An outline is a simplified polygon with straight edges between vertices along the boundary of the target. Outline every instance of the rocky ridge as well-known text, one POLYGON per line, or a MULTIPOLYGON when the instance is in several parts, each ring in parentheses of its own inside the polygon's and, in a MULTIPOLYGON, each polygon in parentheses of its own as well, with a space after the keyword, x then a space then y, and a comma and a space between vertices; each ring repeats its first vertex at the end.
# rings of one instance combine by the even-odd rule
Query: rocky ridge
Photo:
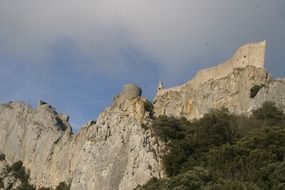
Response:
POLYGON ((261 106, 263 102, 268 101, 274 102, 284 110, 285 104, 285 97, 284 92, 285 89, 284 80, 281 79, 275 80, 267 73, 264 67, 264 63, 266 43, 264 42, 246 44, 236 51, 232 58, 223 63, 216 66, 199 71, 193 79, 180 86, 164 90, 160 82, 157 94, 154 101, 154 106, 156 115, 170 115, 179 117, 183 116, 189 119, 201 118, 206 113, 212 109, 224 107, 228 108, 230 112, 237 114, 250 114, 253 109, 256 109, 261 106), (254 98, 250 96, 251 90, 257 86, 261 86, 254 98))
POLYGON ((54 108, 42 100, 34 110, 30 105, 20 102, 11 102, 0 105, 0 150, 6 155, 5 159, 12 163, 22 161, 25 168, 30 172, 30 183, 38 187, 55 187, 62 182, 71 183, 71 189, 130 190, 154 177, 160 178, 164 176, 159 157, 163 149, 163 144, 152 134, 151 129, 146 128, 151 122, 153 112, 155 116, 164 115, 172 115, 178 117, 184 116, 189 119, 200 118, 211 109, 215 108, 226 107, 232 112, 238 114, 250 114, 251 110, 258 108, 265 101, 272 101, 284 109, 285 105, 285 84, 284 79, 273 80, 264 68, 264 62, 266 42, 260 42, 246 45, 237 50, 233 57, 224 63, 217 66, 200 71, 193 79, 180 86, 164 90, 161 82, 154 102, 154 110, 150 109, 150 104, 145 98, 141 97, 142 90, 135 85, 130 84, 125 86, 120 94, 114 98, 113 104, 100 114, 96 121, 91 121, 81 128, 79 134, 73 134, 66 115, 57 112, 54 108), (255 86, 260 86, 251 98, 251 91, 255 86))
MULTIPOLYGON (((113 105, 102 112, 96 121, 92 121, 82 127, 78 134, 72 134, 71 129, 67 121, 67 117, 62 117, 63 114, 57 113, 53 107, 41 101, 35 110, 30 106, 22 102, 11 102, 0 105, 0 149, 6 156, 7 160, 14 162, 21 160, 26 168, 29 170, 30 178, 30 183, 38 187, 50 187, 55 188, 60 182, 67 182, 71 184, 71 189, 133 189, 139 184, 143 184, 149 180, 152 176, 159 177, 163 175, 161 169, 158 155, 160 147, 155 137, 152 137, 151 133, 142 128, 142 125, 150 122, 150 112, 145 109, 146 99, 142 98, 136 94, 131 93, 127 96, 124 94, 130 91, 124 89, 120 95, 114 101, 113 105), (124 102, 124 97, 127 97, 124 102)), ((130 88, 129 84, 125 88, 130 88)))
POLYGON ((18 187, 21 183, 21 181, 15 177, 16 176, 11 175, 11 173, 7 171, 10 166, 6 159, 5 160, 5 156, 1 151, 0 153, 0 189, 14 189, 18 187))

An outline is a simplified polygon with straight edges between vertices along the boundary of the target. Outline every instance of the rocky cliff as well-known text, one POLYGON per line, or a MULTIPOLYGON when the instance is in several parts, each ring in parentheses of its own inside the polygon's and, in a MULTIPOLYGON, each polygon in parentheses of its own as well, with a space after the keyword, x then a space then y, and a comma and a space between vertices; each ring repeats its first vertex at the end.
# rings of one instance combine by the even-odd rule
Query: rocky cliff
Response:
POLYGON ((270 101, 274 102, 280 107, 284 109, 285 105, 285 95, 283 95, 285 91, 284 80, 273 80, 271 76, 267 73, 264 67, 265 50, 266 44, 265 42, 258 42, 260 43, 247 44, 236 51, 232 58, 223 63, 216 66, 199 71, 193 79, 180 86, 164 90, 160 82, 154 102, 155 111, 156 115, 164 115, 183 116, 189 119, 200 118, 211 109, 225 107, 229 109, 232 113, 241 114, 250 114, 252 110, 258 108, 265 101, 270 101), (257 91, 253 98, 251 95, 251 91, 257 91))
POLYGON ((82 127, 79 134, 72 134, 71 129, 67 121, 67 117, 62 114, 56 112, 54 108, 41 101, 35 110, 30 106, 21 102, 11 102, 0 105, 0 150, 6 155, 6 159, 12 163, 21 160, 23 164, 29 171, 31 183, 38 187, 55 187, 61 182, 67 182, 71 184, 71 189, 97 189, 101 190, 108 189, 132 189, 139 184, 143 184, 153 176, 158 177, 162 175, 159 159, 160 146, 156 138, 151 136, 150 130, 146 130, 141 126, 150 123, 150 112, 145 109, 146 99, 139 97, 132 85, 127 85, 119 96, 114 101, 113 105, 109 107, 98 117, 97 121, 92 121, 82 127))
POLYGON ((83 126, 78 134, 73 134, 66 115, 57 112, 54 108, 42 100, 34 110, 30 105, 20 102, 11 102, 0 105, 0 150, 6 155, 1 164, 13 163, 21 160, 30 175, 30 182, 37 187, 50 187, 55 188, 59 183, 64 182, 71 184, 71 189, 90 190, 130 190, 146 182, 152 177, 164 177, 159 157, 164 146, 152 134, 150 129, 143 127, 151 124, 153 111, 156 116, 161 115, 173 115, 178 117, 183 116, 190 119, 200 118, 212 108, 226 107, 232 112, 239 114, 250 114, 251 110, 258 108, 265 101, 275 101, 279 107, 285 108, 285 79, 273 80, 264 68, 265 42, 244 45, 226 62, 217 66, 200 71, 193 79, 180 86, 164 90, 161 82, 154 103, 154 110, 150 109, 152 107, 146 99, 141 97, 141 89, 134 85, 126 85, 120 94, 114 98, 113 104, 100 114, 96 121, 92 121, 83 126))

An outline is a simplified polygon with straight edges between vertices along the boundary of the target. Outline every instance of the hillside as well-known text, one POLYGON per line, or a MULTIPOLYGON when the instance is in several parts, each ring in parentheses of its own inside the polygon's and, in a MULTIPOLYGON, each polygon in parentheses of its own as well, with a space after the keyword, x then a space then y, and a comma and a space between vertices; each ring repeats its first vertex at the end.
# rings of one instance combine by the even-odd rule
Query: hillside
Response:
POLYGON ((160 85, 153 104, 141 96, 142 91, 138 86, 130 84, 124 86, 123 90, 114 99, 112 105, 103 111, 96 120, 89 122, 83 126, 78 134, 73 134, 67 115, 58 112, 51 105, 41 100, 35 109, 23 102, 10 102, 0 105, 0 150, 5 156, 5 165, 11 165, 20 161, 29 176, 28 182, 37 188, 55 188, 60 184, 65 183, 70 185, 70 189, 91 190, 130 190, 146 183, 151 179, 160 179, 168 176, 162 159, 167 149, 167 143, 156 134, 152 125, 160 116, 165 116, 178 118, 183 117, 192 121, 203 117, 213 109, 227 108, 229 114, 250 116, 254 110, 261 107, 264 102, 272 102, 284 113, 285 105, 285 84, 284 79, 275 80, 265 71, 264 62, 266 43, 261 42, 246 45, 242 47, 227 61, 214 67, 202 70, 191 80, 180 86, 168 89, 163 89, 163 85, 160 85))

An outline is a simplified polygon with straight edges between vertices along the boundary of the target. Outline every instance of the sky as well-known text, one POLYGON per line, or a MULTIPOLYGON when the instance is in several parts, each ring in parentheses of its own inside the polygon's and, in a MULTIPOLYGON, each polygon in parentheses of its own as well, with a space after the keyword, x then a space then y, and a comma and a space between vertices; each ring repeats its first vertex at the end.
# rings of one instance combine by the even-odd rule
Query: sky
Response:
POLYGON ((19 100, 31 104, 34 108, 39 100, 44 100, 56 108, 58 112, 62 112, 70 115, 70 122, 74 131, 78 131, 82 125, 93 119, 97 118, 98 114, 111 104, 114 96, 119 93, 125 83, 134 83, 142 88, 144 96, 151 100, 155 97, 157 84, 161 79, 166 87, 171 87, 189 81, 199 69, 219 64, 231 57, 235 50, 246 43, 267 40, 266 62, 265 67, 275 78, 285 76, 285 0, 149 0, 0 0, 0 103, 19 100))

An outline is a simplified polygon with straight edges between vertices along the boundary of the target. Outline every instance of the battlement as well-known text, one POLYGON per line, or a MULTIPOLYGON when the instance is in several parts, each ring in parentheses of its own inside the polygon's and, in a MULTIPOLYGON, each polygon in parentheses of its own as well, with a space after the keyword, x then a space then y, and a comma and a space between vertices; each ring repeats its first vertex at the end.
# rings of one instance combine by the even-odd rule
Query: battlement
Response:
POLYGON ((233 72, 234 69, 239 68, 243 68, 250 65, 255 67, 258 68, 264 68, 265 53, 266 43, 264 40, 263 42, 253 43, 247 44, 239 48, 234 54, 231 58, 223 63, 216 66, 200 70, 196 75, 191 81, 195 88, 195 86, 203 82, 207 81, 211 79, 217 79, 222 78, 233 72))
POLYGON ((234 54, 231 58, 226 61, 225 62, 213 67, 203 69, 198 72, 192 80, 183 85, 168 89, 165 89, 158 91, 158 94, 162 94, 168 91, 178 91, 185 86, 185 85, 190 83, 193 88, 195 88, 200 84, 209 80, 214 79, 214 80, 222 78, 228 75, 234 71, 234 69, 239 68, 243 68, 247 66, 253 66, 257 68, 264 68, 265 54, 266 44, 266 40, 261 42, 247 44, 239 48, 234 54))

